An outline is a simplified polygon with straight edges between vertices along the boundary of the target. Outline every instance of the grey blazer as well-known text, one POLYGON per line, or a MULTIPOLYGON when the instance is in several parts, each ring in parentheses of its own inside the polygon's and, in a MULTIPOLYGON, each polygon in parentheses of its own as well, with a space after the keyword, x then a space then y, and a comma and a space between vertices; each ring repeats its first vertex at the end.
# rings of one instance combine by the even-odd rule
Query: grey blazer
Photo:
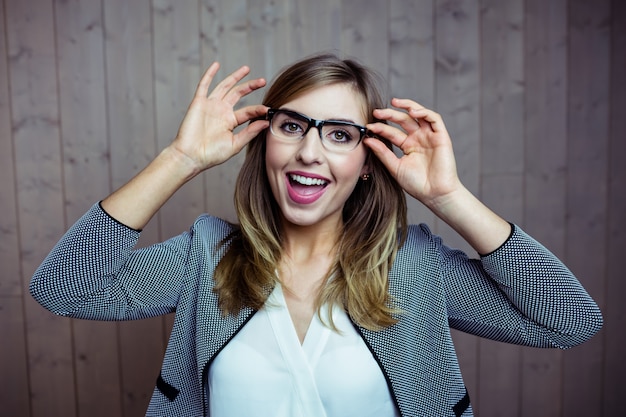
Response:
MULTIPOLYGON (((383 371, 393 397, 402 416, 470 416, 472 410, 450 334, 451 328, 499 341, 535 347, 567 348, 581 343, 593 336, 602 327, 602 317, 598 307, 569 270, 549 251, 514 225, 508 240, 496 251, 479 259, 469 259, 463 252, 448 248, 424 225, 410 227, 406 243, 401 247, 389 276, 390 291, 402 310, 398 323, 380 331, 371 331, 355 326, 383 371)), ((119 223, 106 214, 99 205, 94 205, 60 240, 35 273, 30 284, 31 295, 44 307, 58 315, 93 320, 133 320, 175 312, 175 321, 162 366, 146 416, 202 416, 207 414, 206 373, 213 359, 255 313, 246 307, 236 316, 223 316, 218 308, 216 295, 212 291, 214 270, 222 255, 218 245, 233 229, 226 221, 206 215, 200 216, 188 232, 148 248, 134 249, 140 233, 119 223)))

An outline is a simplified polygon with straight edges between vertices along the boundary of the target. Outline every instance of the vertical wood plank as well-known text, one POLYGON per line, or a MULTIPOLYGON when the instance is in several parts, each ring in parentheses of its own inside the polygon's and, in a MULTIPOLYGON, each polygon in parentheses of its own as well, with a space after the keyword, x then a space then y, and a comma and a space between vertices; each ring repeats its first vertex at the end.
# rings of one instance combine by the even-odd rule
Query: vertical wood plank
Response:
MULTIPOLYGON (((248 5, 246 0, 201 0, 201 66, 204 70, 214 61, 219 60, 221 67, 219 74, 223 77, 242 66, 248 64, 251 68, 251 77, 271 77, 272 74, 265 73, 262 67, 255 62, 250 62, 250 48, 248 44, 249 34, 248 5)), ((241 103, 241 106, 252 101, 244 99, 241 103)))
MULTIPOLYGON (((65 193, 66 225, 72 224, 92 205, 110 192, 109 155, 106 120, 104 42, 101 0, 82 1, 69 0, 64 2, 55 2, 55 20, 59 78, 59 103, 61 116, 65 193)), ((118 349, 117 324, 111 323, 76 320, 73 324, 74 332, 74 355, 77 390, 78 415, 101 416, 121 415, 120 380, 118 349)))
MULTIPOLYGON (((5 6, 10 78, 10 93, 17 187, 17 205, 19 212, 21 267, 26 285, 38 265, 61 235, 64 229, 63 194, 62 180, 56 68, 52 1, 46 0, 26 2, 14 0, 7 0, 5 6)), ((25 297, 25 303, 27 340, 30 376, 31 409, 33 417, 55 415, 72 416, 76 415, 70 320, 55 317, 35 303, 31 297, 25 297)))
MULTIPOLYGON (((610 0, 596 1, 591 4, 583 0, 570 0, 568 40, 569 47, 568 90, 568 163, 566 260, 568 265, 596 301, 603 307, 606 270, 607 195, 609 128, 610 56, 610 0)), ((603 337, 596 337, 590 342, 564 353, 563 384, 563 416, 582 416, 597 415, 602 402, 603 337)))
MULTIPOLYGON (((479 5, 477 0, 466 1, 456 0, 436 0, 436 34, 435 51, 436 67, 435 78, 437 111, 441 114, 452 139, 458 171, 461 180, 470 191, 478 196, 479 190, 480 166, 480 78, 479 25, 479 5)), ((461 248, 471 254, 472 250, 460 237, 442 222, 438 220, 436 230, 449 246, 461 248)))
MULTIPOLYGON (((453 142, 458 172, 461 180, 471 192, 478 194, 480 171, 480 87, 479 50, 479 1, 445 0, 436 0, 436 32, 436 63, 435 78, 437 111, 442 115, 453 142)), ((478 393, 478 338, 454 330, 453 335, 462 372, 471 397, 478 393)), ((471 256, 474 252, 468 244, 450 228, 438 220, 435 224, 437 233, 443 238, 446 245, 464 250, 471 256)))
MULTIPOLYGON (((391 0, 389 4, 389 81, 391 97, 409 98, 427 107, 435 110, 435 93, 434 0, 391 0)), ((415 199, 407 195, 407 206, 408 220, 410 224, 426 223, 434 226, 435 218, 432 212, 415 199)))
POLYGON ((2 268, 0 275, 0 295, 22 295, 22 284, 19 255, 18 216, 16 204, 16 192, 14 154, 11 120, 11 106, 9 90, 9 78, 8 57, 4 8, 4 1, 0 1, 0 22, 4 23, 0 29, 0 178, 3 178, 0 182, 0 221, 0 264, 2 268))
MULTIPOLYGON (((626 179, 626 142, 623 137, 626 130, 626 84, 623 80, 626 68, 626 2, 615 0, 611 1, 611 31, 610 98, 609 164, 607 226, 607 274, 605 307, 603 311, 605 320, 604 334, 603 403, 602 416, 616 416, 624 412, 624 401, 626 362, 624 358, 624 346, 626 346, 626 305, 623 299, 626 292, 626 282, 624 275, 623 261, 626 257, 626 197, 625 189, 626 179)), ((594 135, 589 139, 593 141, 594 135)))
MULTIPOLYGON (((248 46, 249 27, 247 5, 247 0, 202 0, 201 17, 201 46, 202 68, 206 68, 214 61, 220 61, 221 68, 212 87, 234 70, 243 65, 248 65, 251 69, 250 78, 265 77, 272 77, 265 73, 263 67, 260 63, 251 60, 248 46)), ((233 222, 238 222, 234 212, 233 196, 236 179, 244 157, 245 150, 224 164, 212 168, 203 174, 204 180, 205 209, 208 213, 233 222)), ((259 102, 261 98, 258 93, 240 100, 239 107, 259 102)))
POLYGON ((341 44, 342 52, 350 57, 354 57, 379 73, 387 80, 389 72, 389 32, 388 28, 389 14, 389 3, 372 0, 341 0, 342 8, 342 27, 343 27, 341 44))
MULTIPOLYGON (((566 193, 567 117, 567 50, 566 46, 567 26, 567 0, 557 0, 549 3, 535 0, 527 0, 526 5, 525 43, 526 57, 525 67, 527 91, 525 102, 526 123, 525 142, 525 189, 524 220, 526 230, 561 258, 564 259, 566 193)), ((561 415, 562 380, 561 352, 554 350, 523 349, 521 416, 536 416, 538 412, 547 417, 561 415)))
MULTIPOLYGON (((157 148, 160 150, 168 146, 176 136, 180 124, 200 78, 200 65, 199 10, 197 2, 176 2, 172 0, 154 0, 153 5, 155 93, 156 127, 157 148)), ((204 199, 202 176, 189 182, 172 197, 160 210, 160 223, 161 239, 165 239, 187 230, 194 220, 203 209, 204 199)))
POLYGON ((3 415, 27 417, 31 415, 29 391, 28 364, 23 304, 23 298, 19 295, 0 295, 0 332, 3 336, 0 359, 0 374, 3 380, 3 386, 0 392, 0 401, 3 415))
MULTIPOLYGON (((482 0, 481 55, 481 181, 480 188, 482 201, 509 221, 519 224, 523 221, 523 196, 524 108, 524 54, 523 31, 524 7, 523 0, 482 0)), ((517 415, 519 407, 521 351, 519 347, 481 339, 479 345, 479 377, 478 396, 474 402, 476 414, 485 416, 517 415)))
POLYGON ((339 52, 341 45, 342 11, 340 0, 320 0, 313 2, 309 0, 295 0, 289 3, 292 7, 290 11, 291 14, 290 21, 294 22, 290 27, 290 36, 293 42, 294 54, 294 59, 299 59, 321 51, 339 52))
POLYGON ((9 73, 7 60, 5 15, 4 0, 0 4, 0 57, 0 179, 0 214, 0 264, 2 268, 0 275, 0 332, 3 336, 0 360, 0 373, 5 381, 12 381, 4 385, 0 393, 0 403, 6 415, 30 416, 29 386, 22 285, 19 253, 18 220, 17 216, 15 172, 9 88, 9 73))
POLYGON ((65 202, 68 224, 73 224, 84 212, 110 192, 109 167, 109 151, 107 133, 107 113, 105 95, 104 39, 101 0, 68 0, 55 3, 55 18, 59 79, 59 101, 61 112, 63 154, 63 169, 66 187, 65 202))
POLYGON ((482 0, 482 28, 481 85, 483 109, 481 120, 482 155, 481 160, 482 171, 485 175, 503 173, 523 173, 524 128, 523 130, 524 110, 524 40, 523 36, 524 20, 524 0, 482 0))
MULTIPOLYGON (((155 157, 156 153, 155 123, 154 116, 152 33, 151 4, 149 0, 129 2, 118 0, 103 2, 105 21, 105 41, 108 128, 111 151, 111 172, 113 188, 117 188, 127 181, 155 157)), ((119 347, 122 381, 122 401, 124 416, 144 415, 152 393, 164 351, 163 340, 163 317, 145 320, 119 323, 119 347)), ((159 240, 157 215, 142 232, 142 244, 154 243, 159 240)))
POLYGON ((296 56, 294 43, 290 35, 290 4, 289 0, 248 0, 248 41, 251 63, 267 77, 272 77, 284 66, 294 61, 296 56))
MULTIPOLYGON (((153 5, 154 51, 156 131, 157 147, 159 151, 168 146, 174 139, 200 79, 200 19, 198 2, 176 2, 172 0, 154 0, 153 5)), ((181 188, 160 210, 160 239, 163 240, 188 230, 197 216, 204 211, 204 185, 202 176, 198 176, 181 188)), ((165 317, 164 342, 167 343, 174 318, 172 314, 165 317)))

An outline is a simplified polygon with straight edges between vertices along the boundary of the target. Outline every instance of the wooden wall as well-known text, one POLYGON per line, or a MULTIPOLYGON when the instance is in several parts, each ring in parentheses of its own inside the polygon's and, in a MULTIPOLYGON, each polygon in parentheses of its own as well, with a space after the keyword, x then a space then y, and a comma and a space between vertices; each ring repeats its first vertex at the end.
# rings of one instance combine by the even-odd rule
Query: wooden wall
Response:
MULTIPOLYGON (((620 263, 626 256, 626 24, 626 3, 619 0, 247 0, 0 0, 0 416, 140 416, 145 412, 166 343, 171 317, 128 323, 98 323, 57 318, 40 308, 26 292, 31 274, 67 227, 95 202, 126 181, 172 139, 203 69, 216 59, 223 63, 223 75, 242 64, 250 64, 254 75, 270 78, 285 64, 319 50, 333 49, 361 60, 385 75, 393 95, 411 97, 442 113, 455 143, 460 175, 469 188, 506 217, 518 223, 565 260, 603 309, 606 325, 591 342, 565 352, 515 347, 454 333, 462 367, 478 416, 617 416, 623 408, 621 399, 625 390, 626 281, 620 263)), ((231 196, 240 157, 192 181, 171 200, 145 230, 142 243, 155 242, 185 230, 202 210, 233 220, 231 196)), ((466 246, 426 211, 413 201, 410 205, 411 222, 426 221, 453 246, 466 246)))

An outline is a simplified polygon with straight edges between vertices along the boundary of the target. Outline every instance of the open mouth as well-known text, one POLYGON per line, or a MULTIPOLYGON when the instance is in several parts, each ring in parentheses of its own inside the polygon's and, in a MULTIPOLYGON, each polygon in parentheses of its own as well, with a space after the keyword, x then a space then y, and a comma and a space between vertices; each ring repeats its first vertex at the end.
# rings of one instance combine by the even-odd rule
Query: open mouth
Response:
POLYGON ((319 178, 290 173, 288 177, 289 188, 290 194, 293 200, 300 203, 309 203, 314 201, 319 198, 329 183, 329 181, 319 178))
POLYGON ((292 185, 298 186, 313 187, 325 187, 328 183, 328 181, 318 178, 306 177, 301 175, 293 174, 289 174, 289 178, 292 185))

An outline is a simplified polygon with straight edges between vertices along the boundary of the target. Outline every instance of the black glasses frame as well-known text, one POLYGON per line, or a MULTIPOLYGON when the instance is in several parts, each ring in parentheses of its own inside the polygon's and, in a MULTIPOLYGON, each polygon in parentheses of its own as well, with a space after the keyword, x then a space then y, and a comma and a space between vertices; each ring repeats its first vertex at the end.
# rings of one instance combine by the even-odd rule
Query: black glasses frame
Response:
POLYGON ((350 122, 338 120, 320 120, 311 118, 305 115, 291 110, 270 108, 267 112, 266 116, 266 120, 270 122, 270 130, 274 133, 271 127, 271 122, 275 114, 279 113, 283 113, 292 117, 304 120, 308 124, 306 129, 299 138, 303 138, 307 135, 311 128, 317 128, 322 143, 325 143, 322 134, 322 129, 324 125, 335 126, 351 126, 356 128, 359 130, 360 134, 359 138, 354 147, 349 149, 350 150, 355 149, 365 136, 376 137, 371 131, 364 126, 350 122))

